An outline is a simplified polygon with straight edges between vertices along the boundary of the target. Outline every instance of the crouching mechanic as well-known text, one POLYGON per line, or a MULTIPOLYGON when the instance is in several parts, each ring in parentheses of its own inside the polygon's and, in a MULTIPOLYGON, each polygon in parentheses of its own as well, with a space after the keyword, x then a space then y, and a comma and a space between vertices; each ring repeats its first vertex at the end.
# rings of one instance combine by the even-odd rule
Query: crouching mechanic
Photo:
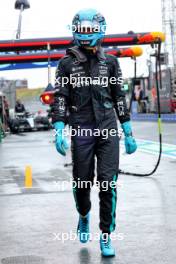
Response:
POLYGON ((73 34, 75 46, 68 49, 65 57, 61 59, 56 72, 56 78, 54 102, 51 106, 52 118, 53 125, 56 131, 56 149, 60 154, 65 155, 68 145, 63 135, 63 130, 67 122, 67 114, 69 110, 68 123, 75 129, 88 129, 92 131, 99 129, 100 133, 99 136, 95 136, 95 132, 88 135, 80 134, 71 137, 72 145, 73 177, 74 183, 79 181, 79 186, 74 187, 73 191, 77 209, 79 214, 78 229, 78 235, 81 242, 85 243, 89 240, 90 232, 89 228, 91 204, 90 197, 90 185, 80 185, 80 181, 93 183, 94 177, 95 156, 97 160, 97 178, 100 188, 99 196, 100 202, 100 248, 103 256, 115 256, 115 251, 112 246, 110 234, 115 230, 116 202, 116 185, 110 183, 117 182, 119 166, 119 140, 118 135, 110 135, 105 140, 102 134, 104 129, 111 131, 112 129, 117 131, 117 115, 119 119, 125 135, 125 143, 126 151, 129 155, 136 151, 137 146, 132 134, 130 118, 127 108, 124 94, 118 81, 110 83, 111 76, 117 80, 122 77, 118 61, 116 57, 104 53, 101 47, 101 41, 104 37, 106 25, 104 17, 94 9, 85 9, 77 13, 73 19, 73 34), (97 77, 102 80, 104 77, 108 78, 108 84, 103 86, 101 82, 93 82, 97 77), (78 81, 73 84, 70 80, 67 84, 64 80, 74 78, 78 81), (105 191, 102 187, 101 183, 108 182, 108 187, 105 191))

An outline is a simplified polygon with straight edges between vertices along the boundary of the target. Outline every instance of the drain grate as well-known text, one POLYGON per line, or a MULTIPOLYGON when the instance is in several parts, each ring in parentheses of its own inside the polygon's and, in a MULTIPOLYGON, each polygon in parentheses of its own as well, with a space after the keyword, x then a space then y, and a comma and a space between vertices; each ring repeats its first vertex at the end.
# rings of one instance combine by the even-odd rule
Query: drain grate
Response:
POLYGON ((44 264, 45 262, 44 258, 36 256, 32 256, 33 255, 29 256, 18 256, 3 258, 1 261, 2 264, 44 264))

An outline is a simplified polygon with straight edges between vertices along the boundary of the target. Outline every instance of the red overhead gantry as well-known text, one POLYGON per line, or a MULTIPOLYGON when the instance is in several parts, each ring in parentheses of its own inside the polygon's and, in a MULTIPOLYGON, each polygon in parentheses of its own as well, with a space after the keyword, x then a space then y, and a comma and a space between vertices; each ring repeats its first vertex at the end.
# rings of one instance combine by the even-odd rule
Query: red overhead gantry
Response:
MULTIPOLYGON (((73 45, 73 39, 69 37, 64 37, 66 38, 54 38, 32 39, 12 40, 8 40, 0 41, 0 52, 24 51, 37 50, 47 50, 47 46, 49 43, 51 50, 57 49, 65 49, 73 45)), ((102 44, 103 47, 118 46, 137 45, 141 45, 157 43, 159 41, 163 42, 165 39, 165 35, 161 32, 147 32, 149 33, 123 34, 118 34, 108 35, 103 39, 102 44)))
MULTIPOLYGON (((27 53, 28 52, 24 53, 16 54, 17 53, 2 55, 0 53, 0 64, 20 63, 35 62, 43 62, 48 61, 49 58, 52 61, 57 61, 66 55, 64 51, 60 52, 51 51, 48 55, 48 52, 39 52, 31 53, 33 52, 27 53)), ((108 54, 115 55, 113 56, 120 57, 136 57, 141 56, 143 52, 141 47, 130 47, 128 48, 107 49, 104 51, 108 54)))

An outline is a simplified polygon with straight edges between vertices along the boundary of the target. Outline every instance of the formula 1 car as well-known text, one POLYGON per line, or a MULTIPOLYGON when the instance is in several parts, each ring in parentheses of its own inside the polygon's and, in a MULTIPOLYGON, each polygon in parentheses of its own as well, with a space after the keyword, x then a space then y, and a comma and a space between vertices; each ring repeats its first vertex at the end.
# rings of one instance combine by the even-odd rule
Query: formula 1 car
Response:
POLYGON ((46 112, 38 111, 37 113, 33 114, 28 112, 20 113, 15 113, 15 114, 14 118, 10 119, 9 123, 10 131, 13 133, 27 132, 34 131, 45 130, 49 130, 51 127, 51 125, 49 121, 48 115, 46 112))

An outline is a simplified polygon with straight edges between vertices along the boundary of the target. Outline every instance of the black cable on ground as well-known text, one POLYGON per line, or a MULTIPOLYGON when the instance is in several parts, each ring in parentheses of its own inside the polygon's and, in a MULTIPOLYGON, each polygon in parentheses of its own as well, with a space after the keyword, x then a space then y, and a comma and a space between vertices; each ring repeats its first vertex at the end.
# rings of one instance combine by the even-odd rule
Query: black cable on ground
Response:
POLYGON ((162 138, 161 121, 161 114, 160 97, 160 88, 162 89, 161 69, 160 55, 161 53, 161 41, 159 41, 157 45, 158 45, 158 50, 156 56, 156 62, 155 66, 156 76, 156 82, 157 98, 158 116, 158 124, 159 142, 159 154, 157 162, 154 168, 151 172, 142 174, 133 172, 127 172, 120 169, 119 168, 119 173, 122 174, 131 176, 142 177, 147 177, 153 175, 156 171, 157 170, 161 160, 162 150, 162 138))

